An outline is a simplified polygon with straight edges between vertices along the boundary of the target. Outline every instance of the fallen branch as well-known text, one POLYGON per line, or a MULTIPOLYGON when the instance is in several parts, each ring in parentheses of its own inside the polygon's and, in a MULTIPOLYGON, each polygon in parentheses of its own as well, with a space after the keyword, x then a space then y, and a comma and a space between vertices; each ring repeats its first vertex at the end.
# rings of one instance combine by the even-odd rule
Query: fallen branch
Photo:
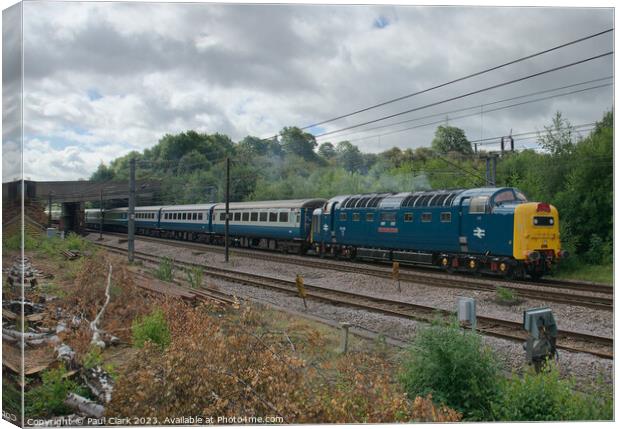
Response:
POLYGON ((69 393, 64 401, 66 405, 80 412, 89 416, 99 418, 103 416, 105 409, 103 406, 88 399, 78 395, 74 393, 69 393))
POLYGON ((98 327, 100 319, 102 316, 110 300, 110 290, 112 274, 112 264, 110 264, 108 276, 107 280, 107 284, 105 293, 106 299, 101 309, 94 320, 90 324, 90 328, 93 332, 93 337, 90 344, 95 344, 101 348, 105 348, 105 342, 101 338, 102 332, 98 327))
POLYGON ((112 397, 113 387, 114 381, 108 373, 100 367, 97 366, 93 368, 83 368, 81 373, 83 381, 86 385, 102 402, 106 403, 110 401, 112 397))

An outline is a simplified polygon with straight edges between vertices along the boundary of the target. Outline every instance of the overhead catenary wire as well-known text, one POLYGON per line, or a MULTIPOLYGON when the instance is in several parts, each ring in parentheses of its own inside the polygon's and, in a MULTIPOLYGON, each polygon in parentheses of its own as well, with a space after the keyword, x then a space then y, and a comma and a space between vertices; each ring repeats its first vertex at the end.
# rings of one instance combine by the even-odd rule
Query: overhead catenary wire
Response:
POLYGON ((315 135, 315 138, 317 138, 333 134, 343 131, 356 128, 399 116, 409 113, 425 109, 453 101, 498 88, 550 73, 599 59, 613 54, 615 51, 608 51, 608 52, 559 66, 554 67, 543 71, 524 76, 480 89, 424 105, 371 120, 349 126, 339 129, 315 135))
MULTIPOLYGON (((544 101, 550 99, 558 97, 571 95, 591 90, 607 87, 614 84, 604 84, 554 95, 535 99, 487 110, 483 111, 486 114, 536 102, 544 101)), ((351 139, 345 139, 350 142, 382 137, 429 126, 444 123, 445 119, 422 124, 400 129, 386 132, 369 136, 358 137, 351 139)), ((452 121, 477 116, 481 113, 475 112, 473 113, 447 118, 452 121)), ((376 128, 358 131, 359 133, 371 130, 376 128)), ((442 116, 442 114, 430 115, 433 116, 442 116)))
MULTIPOLYGON (((543 94, 606 80, 614 78, 612 76, 605 77, 563 86, 545 90, 538 91, 526 94, 494 101, 480 103, 466 107, 432 114, 410 119, 351 132, 343 135, 352 135, 404 124, 440 116, 444 117, 451 114, 491 106, 502 103, 515 100, 543 94)), ((500 108, 482 111, 478 110, 468 116, 476 116, 482 113, 487 113, 503 109, 520 105, 573 94, 580 92, 596 89, 613 85, 614 84, 606 84, 554 95, 543 98, 536 99, 514 105, 504 106, 500 108)), ((448 118, 453 121, 456 118, 448 118)), ((342 136, 337 137, 342 139, 342 136)), ((403 130, 408 130, 409 128, 403 130)))
MULTIPOLYGON (((355 111, 332 118, 311 124, 301 128, 303 130, 326 124, 331 122, 358 114, 399 101, 406 99, 468 79, 478 76, 521 62, 573 45, 611 32, 615 29, 611 28, 552 47, 505 63, 492 67, 440 84, 418 91, 375 104, 365 108, 359 109, 355 111)), ((271 137, 276 137, 280 134, 271 137)))

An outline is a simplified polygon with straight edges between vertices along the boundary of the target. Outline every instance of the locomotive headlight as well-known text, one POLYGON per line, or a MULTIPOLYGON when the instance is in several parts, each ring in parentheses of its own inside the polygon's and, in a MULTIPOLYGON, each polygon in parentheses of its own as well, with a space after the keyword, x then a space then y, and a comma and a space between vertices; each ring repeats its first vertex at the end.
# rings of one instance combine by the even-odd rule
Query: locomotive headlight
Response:
POLYGON ((536 225, 538 224, 538 219, 536 218, 534 218, 534 223, 533 221, 534 225, 536 225))
POLYGON ((553 225, 554 223, 554 219, 552 218, 550 219, 549 220, 549 225, 553 225))

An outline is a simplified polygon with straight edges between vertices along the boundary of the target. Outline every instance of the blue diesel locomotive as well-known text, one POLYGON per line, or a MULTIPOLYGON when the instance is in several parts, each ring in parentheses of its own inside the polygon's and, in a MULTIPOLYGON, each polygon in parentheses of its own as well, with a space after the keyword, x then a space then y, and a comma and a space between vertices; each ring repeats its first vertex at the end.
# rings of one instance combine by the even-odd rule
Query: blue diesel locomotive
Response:
MULTIPOLYGON (((567 253, 561 249, 557 209, 549 204, 528 202, 525 196, 515 188, 489 188, 397 193, 386 193, 337 196, 329 200, 315 199, 230 203, 229 233, 232 246, 260 248, 303 254, 310 249, 322 257, 354 258, 440 266, 450 272, 456 270, 497 273, 506 276, 537 278, 549 272, 554 264, 567 253)), ((219 244, 224 244, 225 204, 219 204, 136 207, 135 229, 138 234, 219 244)), ((104 229, 127 231, 127 207, 104 211, 104 229)), ((86 210, 86 225, 91 228, 99 228, 99 209, 86 210)))
POLYGON ((341 257, 380 260, 440 266, 449 271, 460 270, 493 272, 508 276, 523 277, 526 273, 535 279, 548 272, 557 259, 567 255, 560 247, 558 215, 556 208, 545 203, 528 203, 526 197, 515 188, 479 188, 466 190, 445 190, 407 193, 366 194, 333 197, 313 213, 312 243, 316 254, 341 257))

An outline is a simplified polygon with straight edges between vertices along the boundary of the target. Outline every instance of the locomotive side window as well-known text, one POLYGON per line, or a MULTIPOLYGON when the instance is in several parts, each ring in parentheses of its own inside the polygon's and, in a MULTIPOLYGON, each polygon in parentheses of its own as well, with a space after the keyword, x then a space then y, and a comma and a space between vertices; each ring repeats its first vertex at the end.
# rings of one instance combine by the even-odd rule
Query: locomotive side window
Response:
POLYGON ((258 213, 256 212, 252 212, 250 218, 251 221, 254 222, 258 221, 258 213))
POLYGON ((277 222, 277 213, 275 212, 270 212, 269 215, 269 222, 277 222))
POLYGON ((260 212, 259 216, 260 218, 260 222, 266 222, 267 220, 267 212, 260 212))
POLYGON ((447 222, 445 223, 451 222, 451 212, 441 212, 440 217, 440 221, 443 222, 447 222))
POLYGON ((469 213, 472 214, 484 214, 486 211, 487 204, 488 200, 488 196, 479 196, 477 197, 473 197, 471 200, 469 209, 469 213))
POLYGON ((426 212, 421 214, 421 221, 424 222, 431 222, 432 220, 432 213, 428 212, 426 212))
POLYGON ((554 219, 553 217, 543 216, 535 216, 533 219, 533 224, 536 226, 553 226, 554 224, 554 219))
POLYGON ((347 219, 347 214, 345 212, 341 212, 339 217, 340 221, 346 221, 347 219))
POLYGON ((396 213, 394 212, 382 212, 380 216, 381 221, 384 222, 384 221, 391 222, 395 222, 396 220, 396 213))
POLYGON ((413 213, 404 213, 404 222, 412 222, 413 220, 413 213))
POLYGON ((221 212, 219 218, 220 221, 225 221, 225 214, 226 216, 225 212, 221 212))
POLYGON ((279 215, 279 222, 288 222, 288 213, 286 212, 280 212, 279 215))
POLYGON ((352 215, 352 219, 355 223, 356 222, 360 220, 360 214, 358 213, 353 213, 352 215))
POLYGON ((366 221, 368 222, 372 222, 374 219, 374 213, 370 212, 366 214, 366 221))

